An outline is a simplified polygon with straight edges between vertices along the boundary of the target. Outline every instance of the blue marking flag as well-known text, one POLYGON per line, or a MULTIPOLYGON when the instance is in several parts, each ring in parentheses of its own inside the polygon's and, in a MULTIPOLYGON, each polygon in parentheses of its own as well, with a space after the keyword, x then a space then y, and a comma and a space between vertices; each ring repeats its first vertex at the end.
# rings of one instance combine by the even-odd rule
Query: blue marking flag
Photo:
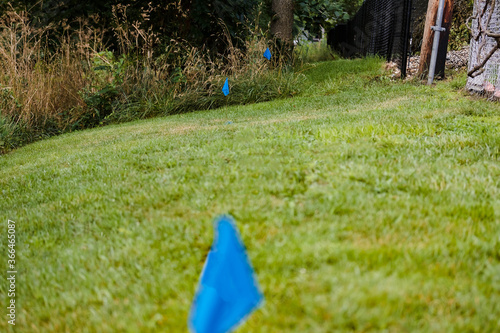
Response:
POLYGON ((271 60, 271 57, 272 55, 269 49, 270 48, 267 48, 264 53, 263 55, 267 60, 271 60))
POLYGON ((215 237, 214 242, 206 260, 196 295, 190 312, 189 325, 191 331, 197 333, 225 333, 231 331, 262 303, 263 298, 254 275, 253 269, 246 254, 244 246, 239 236, 233 219, 229 216, 221 216, 215 223, 215 237))
POLYGON ((229 87, 228 78, 226 78, 224 85, 222 89, 222 93, 223 92, 225 96, 228 96, 230 91, 229 92, 229 87))

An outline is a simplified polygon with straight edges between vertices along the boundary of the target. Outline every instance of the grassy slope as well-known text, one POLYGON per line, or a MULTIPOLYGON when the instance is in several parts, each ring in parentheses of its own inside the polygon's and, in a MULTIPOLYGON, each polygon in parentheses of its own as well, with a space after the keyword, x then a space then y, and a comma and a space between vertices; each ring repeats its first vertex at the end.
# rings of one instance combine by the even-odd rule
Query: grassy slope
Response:
MULTIPOLYGON (((458 83, 442 83, 434 87, 389 82, 380 72, 380 63, 372 60, 321 63, 307 73, 311 85, 302 97, 259 104, 169 117, 106 127, 63 136, 29 145, 0 158, 1 217, 5 235, 7 217, 17 222, 19 261, 17 332, 59 331, 74 332, 150 331, 183 332, 202 265, 212 241, 212 220, 221 212, 234 214, 266 298, 265 306, 252 315, 238 332, 313 332, 354 331, 491 332, 500 327, 500 106, 492 103, 470 100, 452 88, 458 83)), ((0 331, 11 330, 4 318, 0 323, 0 331)), ((0 283, 0 294, 6 295, 6 283, 0 283)), ((6 236, 0 238, 1 249, 6 249, 6 236)))

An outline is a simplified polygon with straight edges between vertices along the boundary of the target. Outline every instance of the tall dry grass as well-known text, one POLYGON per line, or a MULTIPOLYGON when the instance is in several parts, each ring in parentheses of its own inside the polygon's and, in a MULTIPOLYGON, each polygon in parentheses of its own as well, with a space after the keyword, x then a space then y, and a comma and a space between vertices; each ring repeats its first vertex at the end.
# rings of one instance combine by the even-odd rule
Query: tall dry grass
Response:
POLYGON ((91 46, 93 37, 97 43, 99 37, 94 35, 91 31, 80 30, 77 42, 71 42, 71 35, 64 36, 55 50, 51 50, 47 34, 50 27, 43 29, 35 29, 30 25, 28 16, 24 13, 11 12, 0 19, 0 86, 2 99, 0 99, 1 115, 26 128, 49 128, 56 131, 65 129, 78 115, 67 113, 72 110, 83 110, 84 102, 79 93, 92 79, 89 75, 89 66, 92 55, 91 46))

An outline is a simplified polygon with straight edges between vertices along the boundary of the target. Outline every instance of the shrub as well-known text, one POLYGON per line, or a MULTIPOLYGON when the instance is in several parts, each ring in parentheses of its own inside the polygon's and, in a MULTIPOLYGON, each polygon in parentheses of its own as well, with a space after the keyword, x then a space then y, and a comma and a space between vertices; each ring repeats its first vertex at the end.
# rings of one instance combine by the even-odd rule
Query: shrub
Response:
POLYGON ((473 13, 473 0, 456 0, 454 4, 453 19, 449 37, 449 50, 459 50, 470 43, 471 36, 469 27, 467 22, 473 13))

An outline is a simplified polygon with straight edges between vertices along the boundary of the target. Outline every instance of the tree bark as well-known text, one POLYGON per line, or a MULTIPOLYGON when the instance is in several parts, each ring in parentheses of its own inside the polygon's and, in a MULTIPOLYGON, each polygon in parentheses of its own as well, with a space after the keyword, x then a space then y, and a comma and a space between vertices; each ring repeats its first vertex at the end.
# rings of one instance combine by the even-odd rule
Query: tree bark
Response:
POLYGON ((271 34, 276 38, 281 40, 286 43, 292 43, 292 38, 293 18, 293 0, 272 0, 272 11, 273 17, 271 23, 271 34))

